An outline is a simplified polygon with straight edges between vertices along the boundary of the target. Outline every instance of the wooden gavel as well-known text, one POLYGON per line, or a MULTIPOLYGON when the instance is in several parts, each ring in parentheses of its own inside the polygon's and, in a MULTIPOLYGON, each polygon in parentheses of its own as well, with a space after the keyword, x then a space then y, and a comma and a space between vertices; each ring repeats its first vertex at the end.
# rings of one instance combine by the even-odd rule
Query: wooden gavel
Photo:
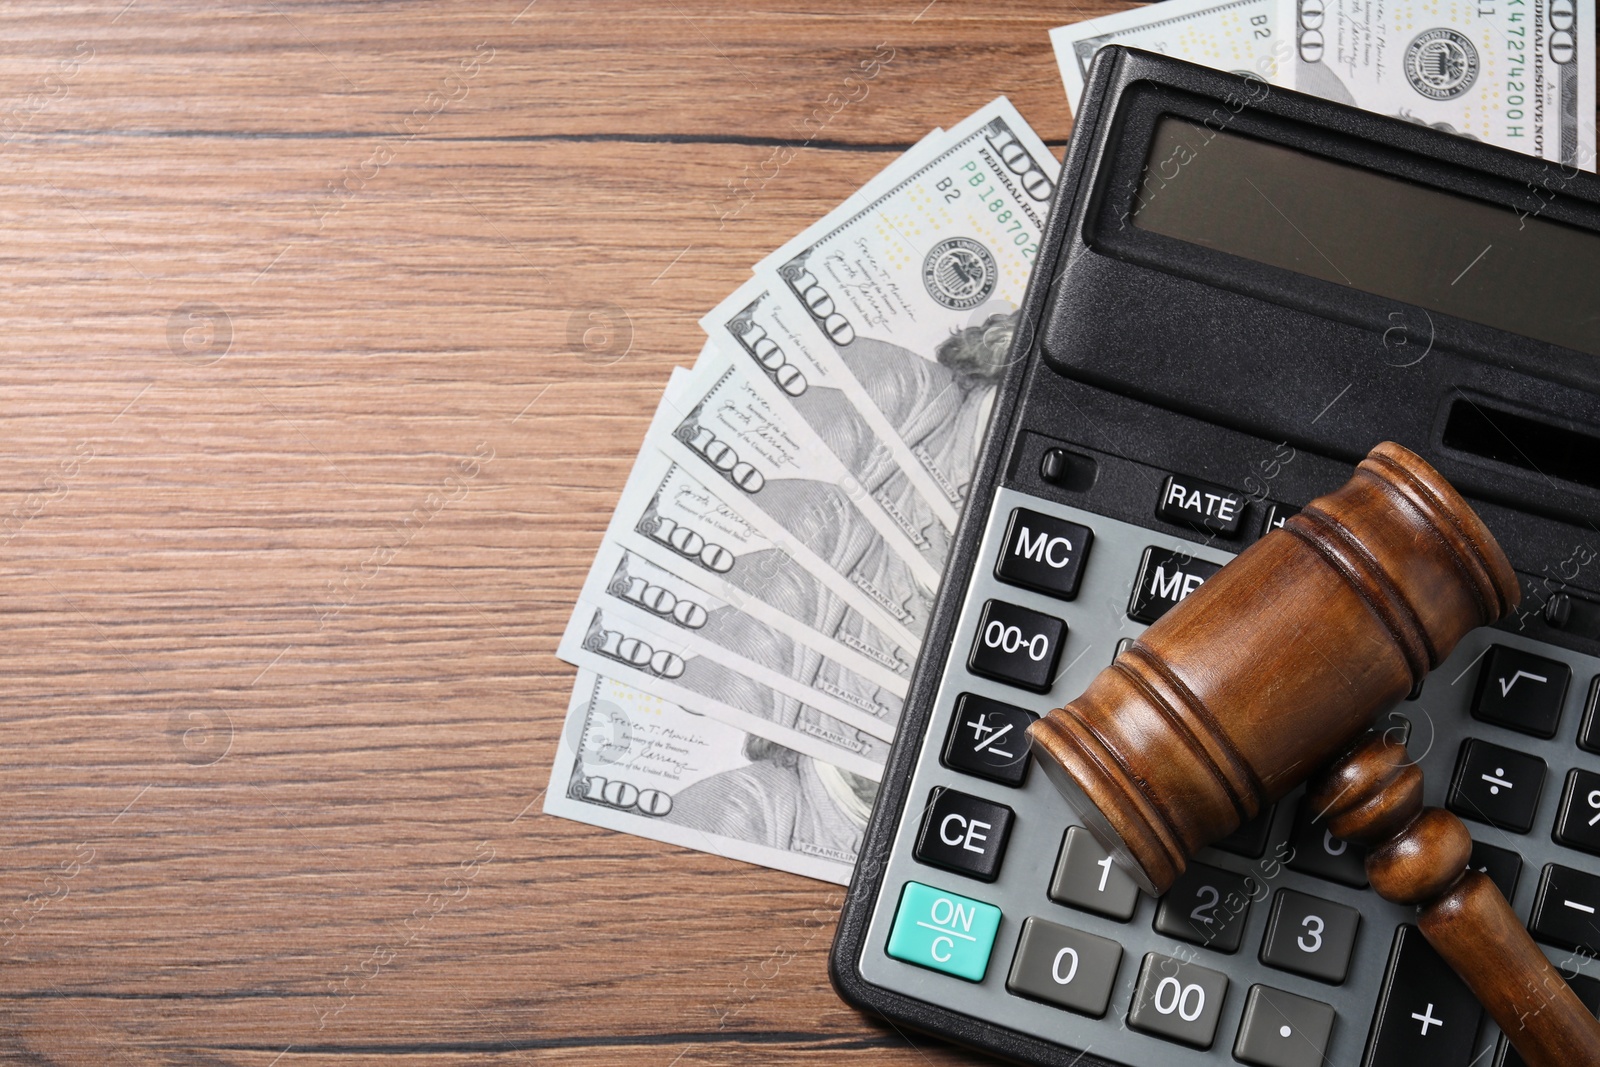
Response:
POLYGON ((1090 830, 1145 891, 1157 895, 1169 889, 1198 849, 1224 837, 1309 778, 1308 799, 1334 836, 1369 847, 1366 869, 1372 886, 1386 901, 1417 906, 1421 932, 1475 994, 1531 1067, 1600 1067, 1600 1026, 1534 942, 1494 883, 1467 866, 1472 842, 1457 816, 1422 804, 1422 775, 1401 746, 1371 731, 1374 719, 1413 691, 1471 629, 1495 622, 1517 606, 1521 591, 1509 561, 1483 522, 1433 467, 1399 444, 1381 443, 1342 488, 1318 499, 1249 548, 1149 628, 1075 699, 1029 728, 1035 756, 1090 830))

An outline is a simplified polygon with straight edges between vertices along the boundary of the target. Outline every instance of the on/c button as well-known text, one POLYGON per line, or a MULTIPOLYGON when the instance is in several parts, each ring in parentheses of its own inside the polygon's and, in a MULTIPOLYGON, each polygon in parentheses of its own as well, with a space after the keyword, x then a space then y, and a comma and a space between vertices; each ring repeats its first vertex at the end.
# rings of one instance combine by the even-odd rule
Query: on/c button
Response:
POLYGON ((887 947, 887 954, 896 959, 974 982, 983 980, 1002 914, 995 906, 909 880, 904 887, 887 947))

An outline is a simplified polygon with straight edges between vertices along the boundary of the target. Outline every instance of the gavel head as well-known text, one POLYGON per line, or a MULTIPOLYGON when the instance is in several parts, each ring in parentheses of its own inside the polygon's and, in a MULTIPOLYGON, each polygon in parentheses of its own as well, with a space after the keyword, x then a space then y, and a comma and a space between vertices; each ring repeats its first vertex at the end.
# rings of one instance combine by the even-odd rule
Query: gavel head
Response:
POLYGON ((1148 893, 1165 893, 1198 849, 1225 836, 1323 767, 1385 711, 1413 691, 1471 629, 1494 622, 1516 607, 1521 593, 1510 563, 1480 518, 1430 465, 1402 446, 1385 442, 1373 450, 1343 487, 1317 500, 1241 554, 1143 633, 1074 700, 1039 720, 1029 730, 1035 756, 1089 829, 1148 893))

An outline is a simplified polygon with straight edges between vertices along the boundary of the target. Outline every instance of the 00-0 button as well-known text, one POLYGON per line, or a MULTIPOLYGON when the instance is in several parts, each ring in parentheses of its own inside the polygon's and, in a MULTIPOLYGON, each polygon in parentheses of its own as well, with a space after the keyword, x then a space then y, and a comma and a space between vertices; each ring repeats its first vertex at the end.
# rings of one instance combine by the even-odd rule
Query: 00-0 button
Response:
POLYGON ((1047 693, 1051 687, 1062 644, 1067 634, 1067 624, 1056 617, 1006 602, 992 599, 986 602, 980 615, 968 665, 971 672, 1039 693, 1047 693))

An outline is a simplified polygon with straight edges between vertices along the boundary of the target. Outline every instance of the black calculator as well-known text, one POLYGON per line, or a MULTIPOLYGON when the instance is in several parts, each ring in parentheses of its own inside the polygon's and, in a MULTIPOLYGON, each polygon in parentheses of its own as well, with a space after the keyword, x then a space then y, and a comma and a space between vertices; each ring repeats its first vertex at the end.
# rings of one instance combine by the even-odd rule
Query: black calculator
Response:
POLYGON ((1020 1063, 1144 1067, 1491 1067, 1521 1063, 1467 991, 1421 938, 1409 909, 1383 902, 1368 888, 1360 850, 1332 837, 1294 793, 1201 855, 1162 899, 1140 893, 1030 760, 1024 732, 1034 718, 1070 700, 1136 635, 1308 500, 1340 486, 1374 443, 1393 439, 1426 457, 1472 501, 1512 560, 1524 586, 1521 610, 1496 627, 1473 632, 1415 694, 1376 724, 1404 739, 1425 773, 1427 801, 1462 815, 1477 842, 1470 863, 1494 879, 1583 1001, 1600 1012, 1600 510, 1600 183, 1591 175, 1451 135, 1146 53, 1110 47, 1098 54, 983 450, 831 956, 833 982, 847 1001, 903 1025, 1020 1063))

